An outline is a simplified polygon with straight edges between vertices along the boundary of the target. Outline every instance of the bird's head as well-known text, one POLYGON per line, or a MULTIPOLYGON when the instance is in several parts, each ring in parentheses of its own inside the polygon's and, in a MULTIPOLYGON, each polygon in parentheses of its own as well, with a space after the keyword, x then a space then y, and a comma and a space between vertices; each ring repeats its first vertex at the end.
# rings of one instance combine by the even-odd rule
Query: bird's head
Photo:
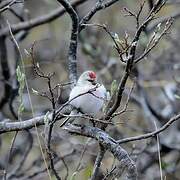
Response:
POLYGON ((77 84, 80 85, 96 85, 97 83, 97 77, 95 72, 91 71, 84 71, 86 72, 82 73, 78 80, 77 84))

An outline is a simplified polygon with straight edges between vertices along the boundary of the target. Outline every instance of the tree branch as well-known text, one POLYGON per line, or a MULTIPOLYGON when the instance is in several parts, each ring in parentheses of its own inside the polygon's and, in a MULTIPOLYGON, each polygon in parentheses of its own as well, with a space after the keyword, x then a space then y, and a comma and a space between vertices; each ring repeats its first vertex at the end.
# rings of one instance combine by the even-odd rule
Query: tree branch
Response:
POLYGON ((100 148, 97 156, 96 159, 94 166, 93 172, 92 173, 91 180, 96 180, 97 178, 97 177, 101 163, 105 153, 106 152, 103 146, 100 144, 100 147, 98 148, 100 148))
POLYGON ((104 3, 102 2, 104 1, 99 1, 101 0, 97 1, 96 5, 91 9, 91 11, 86 14, 82 19, 80 23, 79 31, 83 30, 85 28, 85 24, 99 11, 108 7, 109 7, 115 3, 119 1, 120 0, 109 0, 108 2, 104 3))
POLYGON ((178 12, 175 12, 170 15, 161 17, 157 19, 151 23, 147 26, 146 30, 149 34, 156 26, 157 28, 157 25, 161 23, 162 24, 167 22, 169 18, 170 20, 171 18, 174 19, 180 18, 180 11, 176 11, 178 12))
MULTIPOLYGON (((2 109, 7 102, 8 102, 11 95, 12 89, 10 82, 9 82, 11 74, 10 73, 10 69, 8 61, 7 47, 6 44, 6 38, 7 37, 4 36, 0 37, 0 61, 1 71, 4 83, 4 88, 3 95, 0 101, 0 109, 2 109)), ((5 20, 1 15, 0 20, 0 31, 3 27, 3 25, 5 20)))
POLYGON ((69 80, 75 84, 77 80, 77 61, 76 57, 77 51, 78 31, 79 27, 79 18, 76 12, 69 2, 65 0, 57 0, 65 9, 71 18, 72 22, 72 28, 70 42, 68 54, 68 58, 69 76, 69 80))
POLYGON ((8 9, 10 9, 13 4, 19 3, 23 3, 23 1, 18 0, 20 1, 16 0, 4 0, 6 1, 2 1, 0 4, 0 13, 1 13, 7 10, 8 9))
MULTIPOLYGON (((2 122, 0 122, 0 134, 13 131, 29 129, 34 128, 36 126, 44 125, 45 123, 44 121, 45 115, 41 115, 43 116, 34 117, 34 118, 23 121, 17 122, 9 122, 9 120, 5 120, 2 122)), ((71 112, 72 108, 73 107, 69 105, 68 107, 68 105, 62 109, 61 112, 63 114, 69 114, 71 112)), ((64 117, 63 115, 59 115, 58 118, 58 120, 62 119, 64 117)), ((48 116, 49 119, 51 119, 52 114, 51 112, 48 116)))
POLYGON ((180 120, 180 114, 177 115, 173 117, 165 124, 160 128, 156 130, 153 132, 137 136, 133 137, 131 137, 116 141, 120 144, 129 142, 134 141, 145 139, 152 137, 153 137, 158 134, 159 134, 165 130, 174 122, 178 120, 180 120))
MULTIPOLYGON (((42 25, 50 22, 54 20, 63 15, 67 11, 63 8, 59 8, 53 11, 48 14, 43 15, 33 19, 23 22, 18 23, 16 24, 12 24, 11 27, 12 33, 15 34, 22 30, 28 30, 40 25, 42 25)), ((8 36, 9 34, 9 28, 7 27, 0 30, 0 37, 4 36, 8 36)), ((88 0, 75 0, 77 1, 73 1, 71 6, 75 7, 87 1, 88 0)))
POLYGON ((68 131, 70 133, 83 136, 94 138, 106 149, 110 151, 119 161, 120 164, 119 169, 125 169, 127 173, 127 178, 132 180, 136 180, 137 178, 137 171, 136 166, 134 162, 129 156, 127 152, 122 148, 118 144, 116 141, 105 132, 102 130, 98 128, 88 126, 84 126, 68 124, 67 126, 64 126, 64 129, 68 131))
POLYGON ((154 16, 161 8, 164 4, 165 3, 161 0, 157 0, 155 4, 150 12, 147 16, 144 21, 139 27, 136 32, 132 41, 132 44, 129 50, 129 57, 127 61, 127 63, 124 74, 118 87, 116 100, 112 107, 109 110, 106 115, 106 119, 109 119, 112 114, 116 111, 120 104, 127 80, 132 70, 135 58, 136 52, 136 48, 138 44, 139 39, 141 34, 147 26, 150 21, 153 20, 154 16))

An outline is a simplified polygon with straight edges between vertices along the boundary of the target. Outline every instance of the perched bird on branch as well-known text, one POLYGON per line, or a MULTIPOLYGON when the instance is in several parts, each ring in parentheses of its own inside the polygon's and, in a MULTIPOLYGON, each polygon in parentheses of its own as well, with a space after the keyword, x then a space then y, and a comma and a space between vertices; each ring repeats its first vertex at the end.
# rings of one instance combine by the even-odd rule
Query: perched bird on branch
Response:
MULTIPOLYGON (((107 100, 108 94, 103 84, 99 84, 97 81, 97 76, 95 72, 91 71, 84 71, 86 72, 82 73, 77 82, 76 86, 71 90, 69 98, 69 104, 76 108, 74 109, 76 110, 72 111, 70 115, 75 115, 79 114, 79 113, 88 115, 93 117, 97 115, 102 109, 105 102, 107 100)), ((66 122, 68 121, 67 119, 66 122)), ((63 125, 65 124, 64 122, 63 125)))
POLYGON ((79 111, 85 114, 92 115, 90 116, 95 116, 102 108, 106 99, 107 99, 107 92, 104 86, 103 85, 98 83, 97 80, 97 76, 95 72, 91 71, 84 71, 86 72, 82 73, 78 80, 77 84, 72 90, 69 97, 70 104, 74 106, 75 108, 79 109, 79 111))

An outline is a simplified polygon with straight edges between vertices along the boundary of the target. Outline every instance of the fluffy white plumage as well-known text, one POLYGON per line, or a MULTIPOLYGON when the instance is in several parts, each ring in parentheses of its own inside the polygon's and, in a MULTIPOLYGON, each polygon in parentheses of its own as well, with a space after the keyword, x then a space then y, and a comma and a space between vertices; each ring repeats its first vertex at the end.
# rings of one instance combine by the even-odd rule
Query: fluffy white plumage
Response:
POLYGON ((69 100, 73 100, 69 103, 72 105, 77 108, 82 112, 89 115, 94 116, 102 109, 104 102, 107 96, 107 92, 104 86, 100 84, 97 84, 96 79, 96 74, 92 71, 85 71, 79 78, 77 84, 72 90, 70 94, 69 100), (87 93, 92 90, 95 90, 90 93, 87 93))

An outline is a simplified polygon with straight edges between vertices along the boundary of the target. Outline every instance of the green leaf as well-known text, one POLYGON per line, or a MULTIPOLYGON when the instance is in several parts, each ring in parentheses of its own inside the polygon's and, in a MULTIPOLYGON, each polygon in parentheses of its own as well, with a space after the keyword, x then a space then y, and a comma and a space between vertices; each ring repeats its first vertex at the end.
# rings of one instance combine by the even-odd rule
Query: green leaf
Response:
POLYGON ((169 166, 168 163, 167 163, 163 161, 162 160, 161 166, 162 164, 162 169, 164 170, 169 166))
POLYGON ((70 178, 70 180, 75 180, 75 179, 77 172, 78 171, 74 172, 70 178))
POLYGON ((92 46, 90 45, 91 44, 85 43, 83 47, 83 51, 87 54, 91 54, 93 51, 92 46))
POLYGON ((21 115, 25 108, 24 109, 23 98, 23 92, 25 85, 25 75, 21 70, 20 66, 17 66, 16 71, 17 81, 18 79, 19 85, 18 93, 19 97, 19 104, 18 113, 18 117, 21 115))
POLYGON ((180 96, 176 94, 174 95, 176 99, 180 99, 180 96))
POLYGON ((20 67, 18 66, 16 70, 16 73, 18 81, 19 81, 21 75, 20 71, 20 67))
POLYGON ((48 125, 49 124, 49 120, 50 120, 48 116, 49 116, 50 112, 49 114, 49 110, 45 115, 44 117, 44 121, 45 125, 48 125))
POLYGON ((89 179, 89 178, 92 174, 93 168, 92 164, 88 164, 86 168, 84 170, 84 179, 89 179))
POLYGON ((113 37, 117 44, 119 44, 119 45, 123 43, 122 39, 121 41, 117 33, 115 33, 114 32, 113 37))
POLYGON ((144 33, 143 32, 139 41, 141 45, 146 46, 149 41, 149 40, 148 36, 144 33))
POLYGON ((32 88, 32 93, 36 95, 39 95, 39 92, 36 90, 32 88))
POLYGON ((31 55, 26 48, 25 50, 24 48, 24 52, 27 57, 30 57, 31 55))
POLYGON ((18 112, 21 113, 23 112, 25 108, 24 109, 24 105, 25 104, 21 103, 18 109, 18 112))
POLYGON ((117 81, 115 80, 114 79, 111 85, 111 96, 117 91, 118 87, 117 81))

